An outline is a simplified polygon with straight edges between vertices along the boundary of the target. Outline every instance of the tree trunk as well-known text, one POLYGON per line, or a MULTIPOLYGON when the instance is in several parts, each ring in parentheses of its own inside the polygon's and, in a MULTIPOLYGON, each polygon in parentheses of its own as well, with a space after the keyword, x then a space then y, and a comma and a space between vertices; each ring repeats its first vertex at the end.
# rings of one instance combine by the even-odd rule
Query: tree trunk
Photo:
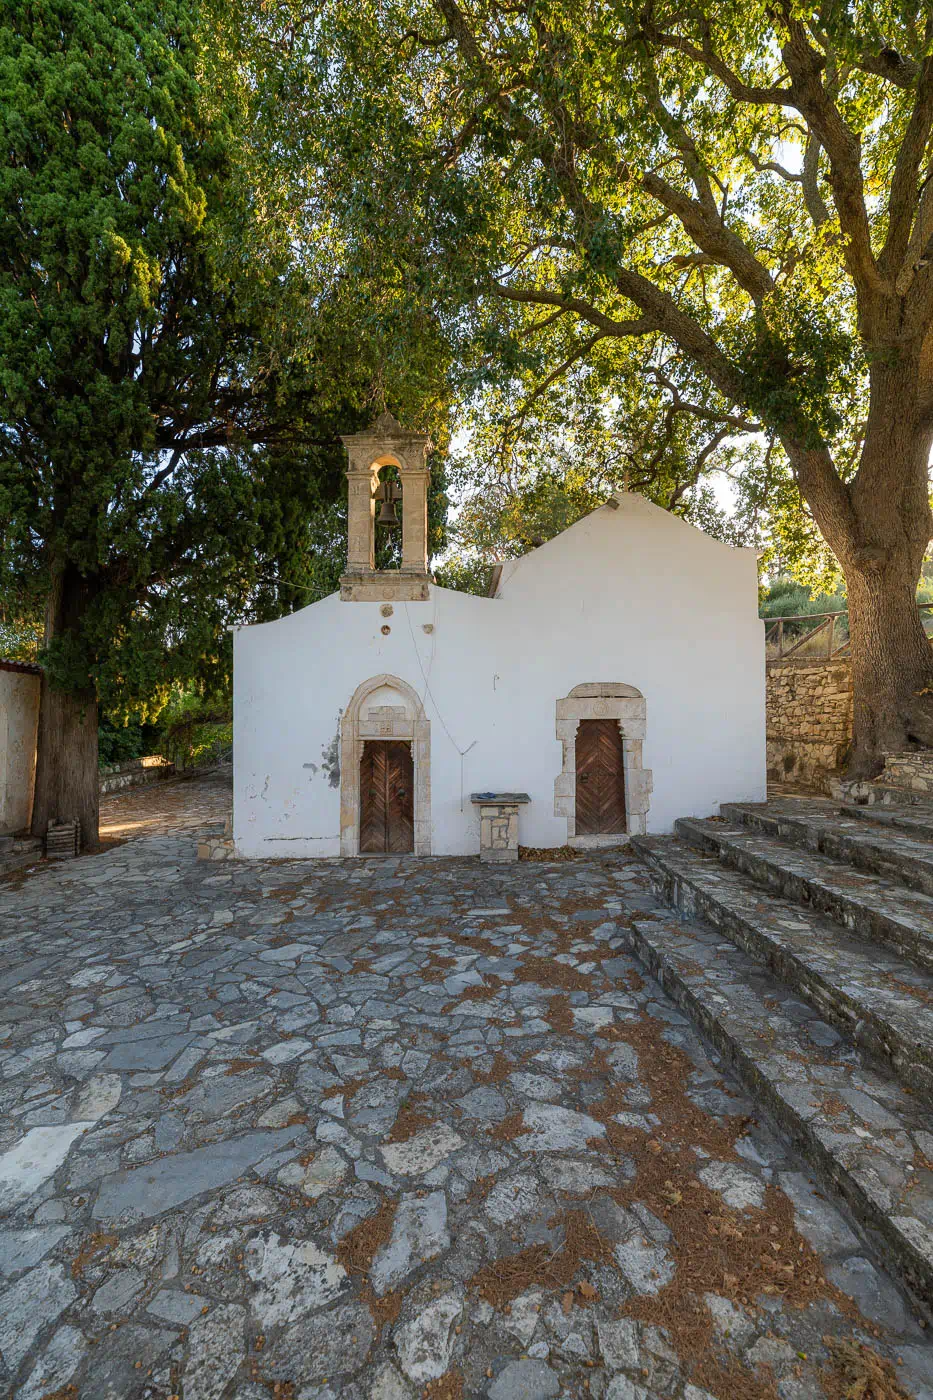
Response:
POLYGON ((872 777, 882 768, 885 754, 902 752, 918 745, 933 746, 933 648, 926 637, 915 598, 920 565, 893 555, 884 571, 860 571, 851 565, 845 570, 848 596, 854 697, 854 740, 847 772, 852 777, 872 777))
POLYGON ((847 775, 859 778, 875 776, 883 767, 885 754, 902 752, 918 745, 933 746, 933 651, 924 631, 915 596, 923 560, 933 529, 929 500, 930 435, 917 408, 918 369, 910 354, 879 357, 870 369, 870 406, 858 473, 846 486, 833 473, 814 471, 804 456, 796 462, 798 477, 821 531, 842 566, 847 586, 854 695, 854 734, 847 775))
MULTIPOLYGON (((57 688, 47 675, 42 684, 37 744, 37 766, 32 821, 32 834, 44 837, 50 821, 78 819, 84 850, 99 849, 98 708, 96 690, 91 682, 69 690, 57 688)), ((70 567, 54 572, 46 611, 46 649, 76 639, 89 595, 87 581, 70 567)))

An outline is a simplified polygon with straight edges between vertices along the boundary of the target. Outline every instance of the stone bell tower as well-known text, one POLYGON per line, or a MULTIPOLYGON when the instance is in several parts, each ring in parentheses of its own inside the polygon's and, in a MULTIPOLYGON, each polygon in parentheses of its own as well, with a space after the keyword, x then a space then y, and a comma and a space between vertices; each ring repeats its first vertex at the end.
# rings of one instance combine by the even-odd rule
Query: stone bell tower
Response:
POLYGON ((385 412, 365 431, 341 437, 348 452, 348 547, 347 570, 339 582, 342 601, 420 601, 429 599, 427 520, 427 494, 429 475, 426 458, 431 446, 429 436, 406 431, 390 413, 385 412), (395 466, 401 486, 402 560, 400 569, 380 570, 375 569, 375 540, 377 495, 382 469, 395 466))

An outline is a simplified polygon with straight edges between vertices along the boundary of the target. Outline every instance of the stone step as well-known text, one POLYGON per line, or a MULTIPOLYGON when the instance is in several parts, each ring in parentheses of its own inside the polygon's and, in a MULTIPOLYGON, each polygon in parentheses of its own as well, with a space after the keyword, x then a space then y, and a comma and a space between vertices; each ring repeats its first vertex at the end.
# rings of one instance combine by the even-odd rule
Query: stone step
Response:
POLYGON ((883 806, 879 804, 846 804, 840 810, 849 818, 865 824, 872 823, 905 831, 920 839, 933 841, 933 807, 926 811, 920 806, 908 807, 883 806))
POLYGON ((928 1105, 914 1102, 902 1086, 864 1064, 859 1052, 742 950, 723 940, 719 932, 660 912, 632 921, 634 951, 680 1007, 713 1042, 753 1095, 810 1163, 830 1195, 837 1190, 849 1204, 857 1221, 884 1255, 889 1266, 914 1293, 928 1312, 933 1308, 933 1134, 928 1105))
POLYGON ((933 816, 933 796, 928 792, 916 791, 889 781, 883 773, 878 779, 868 780, 830 779, 829 787, 833 797, 842 803, 885 807, 890 806, 901 807, 905 806, 918 807, 926 816, 933 816))
POLYGON ((718 821, 687 818, 676 821, 675 830, 688 844, 717 856, 724 864, 747 875, 764 887, 825 915, 864 939, 888 944, 909 961, 933 971, 933 897, 908 890, 814 854, 718 821))
POLYGON ((661 898, 688 916, 700 916, 769 970, 895 1077, 933 1103, 933 975, 916 968, 885 948, 849 935, 813 911, 764 891, 743 875, 722 865, 719 861, 670 837, 635 837, 632 846, 648 865, 661 898))
POLYGON ((933 754, 928 749, 909 753, 887 756, 881 778, 882 782, 926 796, 928 800, 933 799, 933 754))
POLYGON ((929 895, 933 895, 933 843, 897 829, 886 832, 867 830, 863 824, 840 813, 837 804, 817 800, 775 799, 765 804, 726 803, 721 806, 721 814, 727 820, 751 830, 823 855, 929 895))
POLYGON ((0 852, 0 877, 10 874, 21 868, 34 864, 43 858, 43 844, 40 838, 17 837, 10 839, 10 843, 4 845, 0 852))

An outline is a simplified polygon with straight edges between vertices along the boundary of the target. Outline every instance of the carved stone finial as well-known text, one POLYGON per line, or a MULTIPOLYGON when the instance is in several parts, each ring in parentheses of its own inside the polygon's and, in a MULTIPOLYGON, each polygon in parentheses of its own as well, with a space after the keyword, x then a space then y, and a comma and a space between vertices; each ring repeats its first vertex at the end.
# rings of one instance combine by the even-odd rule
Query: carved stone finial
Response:
POLYGON ((384 410, 375 420, 368 431, 374 436, 391 436, 408 435, 406 431, 390 411, 384 410))
POLYGON ((368 427, 356 433, 342 435, 341 440, 350 452, 365 455, 378 443, 391 444, 393 450, 409 454, 413 451, 420 453, 423 457, 432 447, 429 435, 405 428, 392 413, 385 410, 368 427))

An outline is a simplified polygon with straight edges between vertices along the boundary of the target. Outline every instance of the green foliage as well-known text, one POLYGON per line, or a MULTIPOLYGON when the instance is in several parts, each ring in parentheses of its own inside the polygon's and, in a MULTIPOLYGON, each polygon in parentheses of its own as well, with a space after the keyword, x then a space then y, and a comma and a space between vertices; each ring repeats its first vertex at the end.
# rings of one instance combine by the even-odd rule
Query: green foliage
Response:
MULTIPOLYGON (((702 433, 695 433, 690 418, 669 413, 659 389, 653 401, 631 378, 622 386, 629 391, 608 402, 600 389, 594 392, 590 374, 582 372, 526 411, 515 408, 522 392, 514 381, 476 397, 459 424, 467 443, 451 453, 449 472, 452 496, 459 506, 447 529, 456 559, 477 557, 489 563, 520 554, 550 538, 601 505, 619 489, 633 489, 720 538, 744 542, 705 481, 702 433), (519 412, 522 418, 520 434, 512 443, 503 441, 502 428, 519 412), (640 400, 638 416, 631 412, 636 394, 640 400)), ((724 468, 733 459, 735 450, 724 442, 718 459, 724 468)))
POLYGON ((831 306, 816 307, 787 299, 769 308, 770 314, 759 313, 736 329, 735 354, 741 364, 745 401, 763 422, 793 433, 805 447, 815 448, 844 434, 850 405, 846 388, 865 374, 865 362, 859 360, 859 346, 851 331, 833 319, 831 306))
POLYGON ((0 658, 35 664, 41 644, 43 631, 41 621, 34 615, 24 615, 14 607, 6 609, 0 607, 0 658))
MULTIPOLYGON (((271 158, 274 115, 256 108, 258 90, 226 12, 200 0, 37 0, 27 5, 5 4, 0 34, 0 448, 0 605, 25 617, 40 615, 51 592, 52 631, 44 658, 55 685, 75 691, 95 689, 112 716, 155 713, 175 679, 193 678, 217 688, 230 676, 229 624, 277 616, 332 589, 344 546, 339 517, 346 491, 339 434, 362 426, 385 402, 444 439, 444 409, 435 384, 429 396, 420 390, 440 352, 429 326, 391 328, 392 360, 383 355, 385 338, 364 333, 376 314, 354 295, 322 207, 305 199, 302 244, 292 237, 290 167, 271 158)), ((388 318, 392 292, 382 292, 378 312, 388 318)))
POLYGON ((820 593, 814 594, 811 589, 789 577, 779 577, 772 582, 764 592, 759 605, 759 616, 764 617, 796 616, 845 610, 846 602, 844 592, 838 591, 832 594, 820 593))
MULTIPOLYGON (((725 539, 761 546, 766 570, 784 569, 816 588, 834 589, 840 571, 815 520, 854 555, 857 532, 836 491, 857 481, 873 377, 913 355, 894 300, 882 312, 873 266, 895 221, 910 229, 929 170, 929 7, 920 0, 882 0, 873 7, 820 2, 812 9, 735 0, 693 6, 552 0, 503 6, 428 0, 326 0, 312 11, 292 0, 275 6, 241 0, 241 12, 270 55, 264 79, 278 104, 278 153, 293 170, 318 179, 349 260, 377 285, 403 289, 409 308, 438 308, 464 407, 456 440, 463 469, 451 492, 460 505, 455 548, 465 559, 514 552, 600 500, 611 474, 725 539), (729 480, 736 512, 730 519, 708 485, 716 471, 729 480), (913 132, 924 133, 915 157, 903 154, 913 132)), ((915 470, 907 439, 889 469, 896 492, 915 470)), ((913 326, 931 331, 923 287, 911 285, 913 326)))
POLYGON ((492 578, 493 566, 474 555, 458 554, 448 558, 434 570, 435 582, 442 587, 483 597, 488 596, 492 578))
MULTIPOLYGON (((777 577, 763 592, 759 605, 759 616, 763 618, 806 618, 815 614, 844 612, 846 608, 845 592, 841 588, 832 594, 817 592, 789 576, 777 577)), ((783 633, 786 641, 801 637, 818 626, 824 619, 817 617, 812 624, 806 621, 785 623, 783 633)), ((834 643, 838 646, 848 634, 848 618, 842 618, 835 624, 834 643)))
POLYGON ((176 685, 170 693, 154 727, 155 751, 176 765, 179 770, 215 761, 230 749, 232 742, 232 701, 229 694, 204 692, 176 685))
POLYGON ((158 751, 157 745, 158 741, 156 727, 135 722, 114 722, 105 715, 100 720, 98 728, 98 760, 101 768, 152 754, 158 751))

